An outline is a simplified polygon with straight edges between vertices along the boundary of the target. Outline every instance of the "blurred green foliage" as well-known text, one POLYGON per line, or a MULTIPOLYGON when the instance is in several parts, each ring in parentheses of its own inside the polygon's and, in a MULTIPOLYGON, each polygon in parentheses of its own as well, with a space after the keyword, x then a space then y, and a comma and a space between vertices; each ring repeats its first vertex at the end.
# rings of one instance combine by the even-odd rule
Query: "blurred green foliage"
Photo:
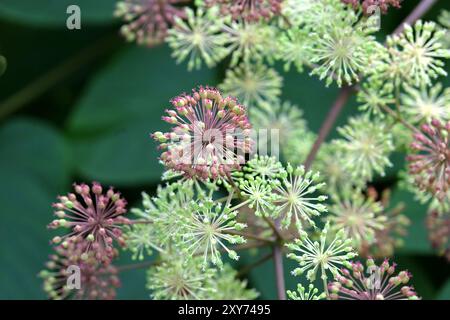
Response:
MULTIPOLYGON (((167 47, 141 48, 125 44, 118 35, 119 23, 112 18, 115 0, 20 0, 3 0, 0 4, 0 75, 6 66, 1 55, 8 59, 8 68, 0 80, 0 260, 0 299, 45 299, 37 274, 50 252, 49 240, 52 236, 45 226, 52 218, 51 204, 57 195, 68 192, 72 181, 99 181, 104 184, 112 184, 122 191, 131 204, 138 205, 141 190, 152 192, 158 184, 162 168, 157 159, 158 154, 155 144, 148 138, 151 132, 164 129, 164 123, 159 120, 171 97, 200 85, 216 85, 223 76, 223 67, 187 73, 185 65, 176 65, 167 47), (79 4, 82 11, 82 29, 77 31, 66 30, 66 9, 69 4, 79 4)), ((448 265, 442 258, 436 257, 428 242, 424 222, 426 208, 413 201, 410 193, 394 189, 392 203, 405 202, 407 206, 406 213, 413 222, 404 247, 397 253, 396 260, 402 268, 407 268, 414 273, 413 283, 420 295, 425 298, 450 299, 450 275, 448 265)), ((283 98, 291 101, 303 108, 311 129, 317 131, 337 93, 338 88, 325 88, 324 84, 306 74, 300 75, 294 71, 285 73, 277 66, 284 78, 283 98)), ((250 284, 260 290, 262 298, 275 298, 275 282, 272 261, 255 268, 248 276, 250 284)), ((118 297, 125 299, 145 299, 149 296, 144 287, 145 269, 121 273, 123 284, 118 297)), ((418 1, 408 0, 401 10, 393 12, 382 20, 384 30, 380 34, 381 39, 395 27, 418 1)), ((394 158, 395 169, 378 183, 386 188, 396 182, 395 171, 403 167, 403 156, 394 158)), ((250 263, 266 252, 244 252, 236 267, 250 263)), ((356 103, 352 99, 338 119, 338 124, 342 125, 348 116, 357 112, 356 103)), ((287 287, 292 290, 298 281, 288 273, 294 267, 293 262, 285 260, 287 287)), ((447 1, 441 1, 426 18, 434 19, 447 1)), ((118 265, 131 263, 127 253, 123 253, 118 265)), ((442 80, 448 87, 450 83, 448 78, 442 80)))

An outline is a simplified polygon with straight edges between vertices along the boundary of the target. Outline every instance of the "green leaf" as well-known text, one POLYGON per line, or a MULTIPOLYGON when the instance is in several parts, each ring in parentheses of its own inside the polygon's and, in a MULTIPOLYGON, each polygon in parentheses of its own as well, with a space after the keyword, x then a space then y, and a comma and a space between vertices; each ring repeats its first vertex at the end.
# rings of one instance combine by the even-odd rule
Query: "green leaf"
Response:
POLYGON ((170 51, 165 47, 150 49, 133 47, 123 53, 92 81, 68 122, 68 129, 77 146, 76 158, 77 168, 83 176, 118 185, 146 184, 159 182, 162 168, 157 159, 159 153, 156 149, 156 145, 148 135, 153 132, 167 130, 167 126, 161 119, 165 109, 169 107, 170 99, 199 85, 214 85, 216 81, 213 73, 210 69, 199 72, 187 72, 184 66, 177 66, 170 57, 170 51))
POLYGON ((444 285, 442 287, 436 298, 436 299, 441 300, 450 300, 450 279, 448 279, 444 285))
POLYGON ((41 282, 36 275, 42 269, 50 251, 49 241, 51 235, 45 226, 52 220, 52 212, 51 205, 57 194, 62 192, 67 187, 69 174, 66 159, 66 148, 63 140, 57 131, 42 122, 31 119, 22 118, 12 120, 0 129, 0 176, 2 180, 0 187, 0 201, 2 208, 2 221, 0 225, 0 254, 2 261, 0 265, 0 282, 5 290, 0 290, 0 299, 36 299, 45 297, 41 289, 41 282))
POLYGON ((0 130, 0 167, 5 168, 10 168, 26 173, 41 182, 44 186, 48 186, 54 192, 64 187, 67 183, 69 176, 68 153, 68 149, 62 136, 54 129, 43 122, 29 118, 19 118, 9 122, 4 126, 0 130))
POLYGON ((150 137, 149 134, 152 130, 151 122, 144 120, 139 122, 132 122, 125 128, 119 128, 101 136, 76 143, 76 161, 78 169, 82 176, 90 179, 97 180, 103 183, 108 183, 116 185, 133 185, 137 183, 142 183, 148 185, 149 181, 155 183, 159 182, 164 167, 158 163, 159 152, 156 145, 150 137))
POLYGON ((0 254, 2 261, 0 265, 0 280, 3 288, 0 292, 0 299, 42 299, 46 297, 41 288, 41 281, 37 276, 40 270, 42 270, 50 250, 49 242, 50 236, 46 226, 52 219, 52 210, 50 206, 54 198, 46 189, 48 186, 44 185, 36 178, 26 172, 20 172, 13 170, 9 170, 2 166, 0 172, 3 182, 0 187, 0 201, 2 205, 2 222, 0 226, 0 254))
POLYGON ((66 27, 66 21, 69 16, 66 9, 71 5, 78 5, 81 10, 81 24, 85 23, 92 24, 99 24, 110 23, 113 19, 113 14, 116 0, 52 0, 2 0, 0 4, 0 18, 25 24, 44 26, 52 26, 61 28, 66 27))

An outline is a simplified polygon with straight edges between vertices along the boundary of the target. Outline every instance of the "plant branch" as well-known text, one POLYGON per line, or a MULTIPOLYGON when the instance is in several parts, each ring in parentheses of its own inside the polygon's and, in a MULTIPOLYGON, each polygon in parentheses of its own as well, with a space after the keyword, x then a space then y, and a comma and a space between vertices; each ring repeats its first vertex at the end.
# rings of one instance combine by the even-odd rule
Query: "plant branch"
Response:
POLYGON ((414 133, 420 132, 416 129, 416 128, 406 121, 400 116, 398 112, 396 112, 390 108, 386 105, 380 105, 380 108, 395 119, 396 120, 403 124, 406 127, 414 133))
POLYGON ((343 107, 349 98, 353 90, 353 87, 347 86, 342 88, 336 100, 332 106, 320 129, 319 134, 306 160, 304 165, 306 170, 310 168, 318 152, 320 147, 325 140, 332 128, 335 122, 343 107))
POLYGON ((276 282, 278 299, 281 300, 286 300, 286 293, 284 277, 283 256, 283 254, 282 249, 280 245, 275 245, 273 248, 273 254, 275 270, 276 282))
POLYGON ((412 25, 415 21, 419 19, 429 11, 429 9, 439 0, 422 0, 415 8, 405 19, 394 31, 391 35, 396 35, 402 32, 404 29, 405 24, 412 25))
POLYGON ((275 223, 265 216, 263 216, 263 218, 269 226, 272 229, 278 240, 284 240, 284 238, 279 229, 275 223))

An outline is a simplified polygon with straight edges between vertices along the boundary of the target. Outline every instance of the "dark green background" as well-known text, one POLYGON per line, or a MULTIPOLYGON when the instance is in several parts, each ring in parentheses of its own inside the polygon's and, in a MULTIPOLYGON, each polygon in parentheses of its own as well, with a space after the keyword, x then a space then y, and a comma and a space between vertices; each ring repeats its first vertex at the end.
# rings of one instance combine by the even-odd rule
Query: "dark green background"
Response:
MULTIPOLYGON (((112 184, 122 191, 131 204, 138 204, 140 190, 153 191, 158 183, 162 168, 156 159, 158 154, 148 134, 165 128, 160 118, 171 97, 199 85, 217 85, 224 73, 224 65, 212 70, 186 72, 186 65, 177 65, 170 57, 170 52, 165 45, 150 49, 124 43, 117 33, 121 23, 111 18, 115 0, 2 0, 0 4, 0 54, 8 59, 8 69, 0 79, 0 299, 45 299, 37 275, 50 251, 49 240, 53 235, 45 226, 52 218, 51 204, 57 195, 68 192, 72 182, 97 180, 106 185, 112 184), (70 31, 65 28, 66 10, 68 4, 80 4, 82 12, 82 30, 70 31)), ((414 203, 410 194, 394 189, 393 202, 403 201, 407 203, 406 213, 413 221, 405 247, 397 253, 396 260, 402 268, 407 268, 414 273, 413 284, 423 298, 450 298, 450 279, 449 266, 444 259, 435 256, 429 245, 423 222, 426 208, 414 203)), ((317 131, 337 93, 337 88, 327 88, 315 78, 293 72, 282 74, 284 78, 283 97, 297 104, 304 109, 311 128, 317 131)), ((118 297, 125 299, 145 299, 149 296, 144 287, 145 270, 126 271, 121 276, 123 284, 118 297)), ((249 282, 262 293, 262 298, 276 298, 272 262, 268 262, 251 272, 249 282)), ((406 0, 403 8, 383 18, 383 32, 379 34, 381 39, 397 25, 418 1, 406 0)), ((356 106, 352 100, 338 119, 342 125, 348 115, 356 112, 356 106)), ((295 287, 296 281, 288 272, 295 266, 286 260, 286 276, 288 289, 295 287)), ((434 19, 447 0, 441 0, 426 18, 434 19)), ((395 183, 394 169, 388 177, 379 182, 386 186, 395 183)), ((256 253, 243 254, 238 266, 253 260, 256 253)), ((396 170, 402 167, 403 155, 395 155, 396 170)), ((119 264, 130 263, 128 254, 124 253, 119 264)), ((449 86, 448 79, 441 79, 449 86)))

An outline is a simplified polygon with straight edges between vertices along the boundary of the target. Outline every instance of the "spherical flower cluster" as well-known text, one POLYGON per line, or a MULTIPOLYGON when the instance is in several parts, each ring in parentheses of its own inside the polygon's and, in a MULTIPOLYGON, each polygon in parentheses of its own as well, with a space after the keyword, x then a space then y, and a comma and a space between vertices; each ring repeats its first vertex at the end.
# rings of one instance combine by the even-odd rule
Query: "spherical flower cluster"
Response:
POLYGON ((419 299, 413 287, 407 285, 411 278, 411 274, 406 271, 402 271, 395 275, 396 264, 390 264, 387 259, 379 266, 375 265, 374 259, 368 258, 366 264, 366 268, 359 262, 352 262, 350 267, 341 270, 341 274, 335 277, 336 281, 329 284, 330 298, 333 299, 356 300, 404 300, 406 299, 415 300, 419 299))
POLYGON ((292 275, 300 275, 307 271, 306 277, 311 282, 315 281, 317 273, 320 272, 320 277, 324 283, 324 289, 327 288, 326 282, 329 272, 333 277, 337 277, 340 273, 339 269, 343 266, 350 267, 349 260, 357 256, 352 247, 352 240, 345 237, 343 229, 341 230, 333 237, 329 237, 329 223, 327 222, 324 228, 321 232, 319 241, 312 241, 306 232, 300 230, 300 238, 295 240, 295 242, 286 244, 287 247, 294 252, 287 255, 287 257, 296 261, 299 263, 299 267, 292 271, 292 275))
POLYGON ((359 107, 360 110, 381 118, 384 118, 385 114, 383 112, 381 108, 384 106, 395 103, 393 91, 394 91, 392 83, 383 81, 374 77, 369 80, 370 81, 365 81, 360 90, 357 94, 357 101, 361 103, 359 107))
POLYGON ((275 202, 276 207, 274 215, 281 218, 282 225, 286 227, 290 226, 293 221, 298 230, 304 229, 305 225, 316 226, 313 218, 318 216, 322 213, 327 211, 326 207, 322 202, 326 200, 328 196, 322 195, 315 195, 316 192, 325 186, 325 183, 318 182, 319 177, 319 173, 315 173, 311 171, 306 171, 304 167, 300 166, 295 168, 288 164, 286 171, 280 174, 280 180, 275 181, 276 184, 274 190, 277 195, 275 202))
POLYGON ((121 0, 117 5, 115 15, 123 19, 127 23, 121 28, 121 32, 128 41, 135 41, 140 44, 152 45, 163 41, 167 34, 167 30, 175 21, 175 17, 185 17, 184 9, 179 6, 190 1, 187 0, 121 0))
POLYGON ((223 24, 222 20, 218 19, 211 19, 203 10, 199 9, 195 12, 191 8, 186 8, 186 20, 176 17, 174 27, 169 30, 166 40, 169 45, 173 50, 172 56, 176 58, 177 64, 188 59, 188 70, 196 69, 200 69, 203 60, 208 67, 213 67, 225 57, 229 54, 229 49, 225 47, 228 41, 227 35, 222 32, 223 24))
POLYGON ((254 63, 263 61, 265 59, 271 59, 271 55, 275 50, 273 44, 273 40, 277 34, 277 29, 272 25, 265 23, 250 23, 243 21, 232 21, 224 24, 222 28, 224 33, 228 39, 228 49, 231 53, 230 67, 234 67, 240 63, 243 63, 249 66, 254 63))
POLYGON ((214 277, 214 272, 211 268, 203 269, 201 266, 202 257, 196 257, 183 261, 178 257, 170 254, 161 264, 151 267, 147 273, 147 288, 152 290, 151 297, 156 300, 192 300, 207 299, 215 290, 206 284, 214 277))
POLYGON ((341 0, 343 3, 352 5, 356 9, 361 7, 365 15, 370 15, 376 13, 377 7, 385 15, 390 7, 400 8, 400 3, 401 5, 402 0, 341 0))
POLYGON ((267 181, 260 178, 261 177, 252 178, 248 180, 240 179, 243 180, 239 182, 239 187, 241 196, 247 200, 242 204, 247 204, 250 209, 253 209, 256 216, 266 216, 271 214, 275 209, 274 200, 275 202, 276 197, 274 193, 272 193, 273 185, 271 181, 267 181))
POLYGON ((300 28, 292 28, 287 30, 281 34, 278 40, 278 46, 276 54, 277 58, 278 58, 284 61, 284 70, 288 72, 292 64, 295 66, 298 72, 302 72, 304 65, 308 63, 309 55, 307 37, 308 39, 309 35, 308 31, 300 28))
POLYGON ((235 219, 238 212, 231 210, 229 206, 224 206, 220 203, 216 203, 211 199, 199 202, 191 202, 186 209, 191 213, 184 221, 185 225, 183 229, 184 250, 188 255, 201 254, 203 258, 202 267, 205 269, 211 261, 216 266, 222 267, 221 250, 225 251, 231 259, 238 260, 239 257, 235 251, 228 248, 225 244, 241 244, 246 241, 243 237, 235 233, 245 228, 246 224, 237 223, 235 219))
POLYGON ((281 94, 281 90, 283 78, 273 69, 267 67, 263 64, 258 63, 250 65, 246 64, 242 64, 233 69, 228 69, 224 80, 219 86, 225 93, 236 97, 241 101, 249 108, 260 105, 264 103, 276 103, 281 94))
POLYGON ((72 238, 54 248, 55 253, 49 256, 50 260, 46 264, 47 269, 40 272, 39 275, 44 281, 44 289, 50 299, 60 300, 61 299, 84 299, 95 300, 93 299, 105 300, 114 299, 116 294, 116 288, 120 287, 120 282, 117 276, 118 271, 114 266, 101 263, 92 252, 85 254, 88 243, 78 238, 72 238), (80 274, 79 283, 73 282, 70 278, 78 269, 80 274))
POLYGON ((367 72, 370 68, 371 58, 380 48, 379 44, 371 34, 374 30, 368 25, 355 26, 358 18, 353 14, 349 14, 342 17, 336 17, 337 22, 333 23, 327 28, 321 32, 312 33, 313 44, 310 50, 311 57, 310 61, 316 65, 311 73, 316 74, 322 79, 326 79, 326 85, 328 86, 335 80, 338 86, 345 84, 351 84, 354 82, 359 82, 360 73, 367 72))
POLYGON ((156 132, 152 136, 160 145, 160 149, 164 150, 160 158, 167 168, 183 173, 187 177, 196 177, 202 179, 225 177, 229 176, 232 170, 240 169, 245 160, 245 155, 251 152, 252 142, 250 131, 251 126, 248 120, 245 107, 237 103, 236 99, 229 97, 223 98, 218 90, 207 87, 201 87, 197 90, 194 89, 192 95, 185 94, 172 99, 171 103, 174 108, 166 111, 168 115, 163 117, 164 121, 174 126, 171 132, 164 133, 156 132))
POLYGON ((428 213, 426 221, 426 225, 428 230, 429 239, 433 247, 450 262, 450 213, 440 213, 436 210, 433 210, 428 213))
POLYGON ((434 119, 428 124, 423 124, 421 128, 421 132, 415 134, 413 143, 410 146, 414 153, 407 156, 409 163, 409 173, 414 176, 415 182, 419 189, 430 192, 443 201, 450 184, 450 155, 449 144, 450 122, 444 124, 439 121, 434 119))
POLYGON ((301 108, 287 101, 283 102, 278 101, 274 102, 266 102, 258 105, 258 108, 252 108, 249 112, 249 116, 253 126, 259 132, 258 137, 258 144, 260 153, 263 145, 268 149, 279 144, 280 151, 287 161, 298 164, 305 160, 306 155, 310 150, 312 145, 311 140, 315 140, 315 135, 308 131, 307 124, 303 116, 303 112, 301 108))
POLYGON ((369 197, 365 197, 360 192, 353 190, 352 194, 346 194, 343 196, 334 196, 334 204, 329 208, 330 214, 331 230, 335 231, 344 230, 346 237, 353 240, 354 248, 360 251, 364 244, 373 244, 376 240, 376 232, 383 230, 387 219, 383 214, 383 209, 380 203, 375 201, 369 197))
POLYGON ((366 182, 365 179, 357 178, 353 177, 351 171, 346 166, 346 160, 344 156, 345 152, 339 148, 333 141, 330 143, 324 143, 320 149, 316 160, 313 164, 313 168, 321 173, 320 177, 322 181, 326 182, 325 189, 326 193, 331 194, 338 192, 344 192, 351 189, 355 186, 359 187, 364 186, 366 182))
POLYGON ((260 178, 265 181, 278 178, 281 173, 285 171, 283 165, 274 157, 256 155, 255 157, 248 161, 241 172, 236 172, 233 176, 240 177, 244 176, 248 179, 260 178))
MULTIPOLYGON (((152 199, 146 192, 142 194, 143 199, 142 203, 143 209, 138 208, 134 208, 130 211, 137 216, 142 223, 135 223, 128 227, 125 234, 127 247, 133 254, 135 258, 143 258, 144 253, 150 254, 154 251, 166 254, 166 250, 175 246, 181 242, 181 238, 184 233, 185 220, 193 215, 189 210, 189 205, 194 199, 196 192, 195 187, 196 181, 184 179, 164 186, 158 186, 156 194, 152 199)), ((196 200, 202 198, 198 194, 196 200)))
POLYGON ((408 85, 404 85, 405 93, 401 95, 401 100, 403 109, 409 120, 414 124, 418 123, 429 122, 433 119, 436 119, 440 121, 450 121, 450 88, 446 88, 443 92, 442 84, 439 83, 430 88, 428 88, 423 86, 419 89, 408 85))
POLYGON ((273 16, 280 14, 281 10, 281 6, 282 0, 206 0, 205 2, 207 6, 211 6, 218 5, 222 14, 231 16, 234 19, 238 19, 242 18, 248 21, 256 22, 261 19, 267 20, 273 16))
POLYGON ((107 262, 114 256, 113 240, 116 240, 120 245, 124 246, 124 239, 122 236, 122 227, 130 223, 129 219, 122 216, 126 211, 126 206, 127 202, 121 197, 120 193, 114 191, 112 187, 105 193, 103 193, 103 187, 98 183, 94 181, 91 188, 86 184, 74 184, 75 193, 70 193, 66 196, 59 196, 59 202, 52 204, 55 209, 55 215, 59 218, 54 220, 49 224, 49 228, 53 229, 62 228, 70 228, 71 232, 62 236, 57 236, 53 238, 52 242, 65 244, 68 239, 81 239, 87 242, 86 251, 94 251, 97 259, 107 262))
POLYGON ((388 157, 394 148, 392 135, 386 129, 384 122, 373 120, 366 116, 359 116, 361 117, 350 118, 348 125, 337 129, 344 139, 336 141, 337 145, 341 150, 345 159, 344 164, 346 170, 348 170, 356 180, 364 179, 371 182, 374 172, 384 176, 384 168, 392 166, 388 157))
POLYGON ((398 65, 404 74, 407 82, 416 86, 427 85, 431 85, 431 81, 439 76, 446 76, 447 72, 444 69, 444 62, 440 59, 446 59, 450 58, 450 50, 444 48, 441 41, 445 35, 445 30, 439 29, 435 22, 423 22, 419 19, 414 26, 405 25, 404 32, 399 35, 395 35, 388 38, 387 43, 390 50, 394 50, 398 58, 398 65))

